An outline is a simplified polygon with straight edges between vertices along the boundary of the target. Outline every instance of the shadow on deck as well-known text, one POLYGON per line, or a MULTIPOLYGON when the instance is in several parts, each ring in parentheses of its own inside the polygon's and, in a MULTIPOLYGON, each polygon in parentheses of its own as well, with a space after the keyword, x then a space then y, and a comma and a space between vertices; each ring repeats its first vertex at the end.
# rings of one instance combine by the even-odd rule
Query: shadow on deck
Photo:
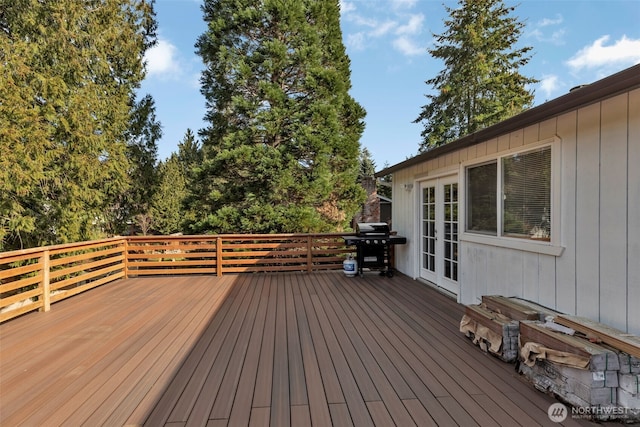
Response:
MULTIPOLYGON (((546 412, 554 399, 539 392, 517 375, 513 367, 483 353, 457 330, 464 307, 434 289, 399 274, 391 280, 370 272, 363 277, 347 278, 340 272, 248 274, 215 277, 153 277, 118 281, 56 304, 50 312, 29 314, 0 325, 0 426, 109 425, 192 426, 370 426, 411 425, 512 426, 553 425, 546 412)), ((592 425, 586 421, 568 419, 562 425, 592 425)))

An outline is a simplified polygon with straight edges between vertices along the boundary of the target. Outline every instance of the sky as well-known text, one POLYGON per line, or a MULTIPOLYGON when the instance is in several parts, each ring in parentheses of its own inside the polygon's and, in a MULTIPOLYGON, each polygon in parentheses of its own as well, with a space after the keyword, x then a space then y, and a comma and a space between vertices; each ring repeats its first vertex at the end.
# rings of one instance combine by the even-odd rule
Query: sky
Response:
MULTIPOLYGON (((428 100, 425 95, 433 92, 425 81, 437 75, 444 67, 441 60, 430 57, 427 50, 434 47, 434 36, 445 32, 444 20, 449 18, 444 6, 457 8, 457 1, 435 0, 341 0, 341 26, 344 44, 351 63, 351 96, 366 109, 366 127, 359 143, 371 152, 377 171, 401 162, 417 153, 424 124, 413 123, 428 100)), ((531 60, 519 72, 540 81, 529 88, 535 92, 534 104, 538 105, 567 93, 572 87, 593 82, 640 62, 640 0, 520 0, 504 2, 516 8, 512 15, 525 24, 517 47, 531 46, 531 60)), ((162 123, 163 137, 158 143, 158 159, 163 160, 175 152, 188 127, 195 133, 208 125, 203 119, 206 110, 204 97, 200 93, 200 74, 204 66, 194 47, 197 38, 207 30, 201 11, 202 0, 156 0, 158 27, 158 44, 146 53, 147 75, 140 89, 140 97, 150 93, 155 101, 157 119, 162 123)))

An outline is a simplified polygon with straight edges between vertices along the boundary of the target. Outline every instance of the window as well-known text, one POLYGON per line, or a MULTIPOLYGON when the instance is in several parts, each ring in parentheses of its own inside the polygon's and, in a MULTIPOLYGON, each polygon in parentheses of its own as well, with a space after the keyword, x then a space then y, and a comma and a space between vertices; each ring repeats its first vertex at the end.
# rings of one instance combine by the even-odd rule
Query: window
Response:
POLYGON ((497 162, 493 162, 482 165, 467 168, 467 231, 471 231, 486 234, 496 235, 497 227, 497 204, 496 200, 497 166, 497 162))
POLYGON ((507 155, 487 163, 466 167, 466 231, 472 233, 534 240, 551 241, 551 146, 545 146, 534 150, 507 155))
POLYGON ((549 146, 522 154, 516 154, 502 159, 503 228, 503 235, 507 236, 545 240, 550 240, 551 226, 550 219, 551 193, 551 150, 549 146))

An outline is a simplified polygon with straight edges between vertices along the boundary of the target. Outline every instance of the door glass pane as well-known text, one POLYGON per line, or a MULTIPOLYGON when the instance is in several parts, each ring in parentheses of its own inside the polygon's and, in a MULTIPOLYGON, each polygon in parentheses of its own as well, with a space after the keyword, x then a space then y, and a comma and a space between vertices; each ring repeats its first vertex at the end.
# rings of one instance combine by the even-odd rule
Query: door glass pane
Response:
POLYGON ((444 277, 457 282, 458 245, 458 192, 457 183, 447 184, 443 185, 444 194, 449 196, 444 199, 444 239, 444 252, 443 256, 444 264, 444 277))
POLYGON ((434 272, 435 268, 436 236, 436 208, 435 187, 429 186, 422 189, 422 225, 422 242, 423 240, 422 250, 423 254, 422 259, 422 268, 434 272))

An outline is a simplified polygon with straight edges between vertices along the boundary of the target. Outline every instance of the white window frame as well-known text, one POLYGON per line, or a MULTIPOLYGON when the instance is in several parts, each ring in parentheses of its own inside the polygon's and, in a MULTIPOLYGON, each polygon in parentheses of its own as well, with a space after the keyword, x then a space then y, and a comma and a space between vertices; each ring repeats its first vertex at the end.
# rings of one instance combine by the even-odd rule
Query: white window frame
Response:
POLYGON ((462 241, 482 244, 556 256, 560 256, 564 249, 561 245, 561 232, 560 228, 561 208, 560 198, 561 190, 560 186, 561 168, 561 139, 556 136, 498 153, 477 158, 461 163, 459 175, 462 181, 459 190, 459 205, 460 231, 459 240, 462 241), (545 241, 506 236, 502 235, 503 231, 503 211, 502 182, 503 178, 502 159, 520 153, 524 154, 530 151, 547 147, 551 148, 551 233, 551 241, 545 241), (496 199, 497 203, 497 235, 488 235, 467 230, 467 218, 466 214, 467 202, 467 169, 494 161, 497 165, 496 199))

